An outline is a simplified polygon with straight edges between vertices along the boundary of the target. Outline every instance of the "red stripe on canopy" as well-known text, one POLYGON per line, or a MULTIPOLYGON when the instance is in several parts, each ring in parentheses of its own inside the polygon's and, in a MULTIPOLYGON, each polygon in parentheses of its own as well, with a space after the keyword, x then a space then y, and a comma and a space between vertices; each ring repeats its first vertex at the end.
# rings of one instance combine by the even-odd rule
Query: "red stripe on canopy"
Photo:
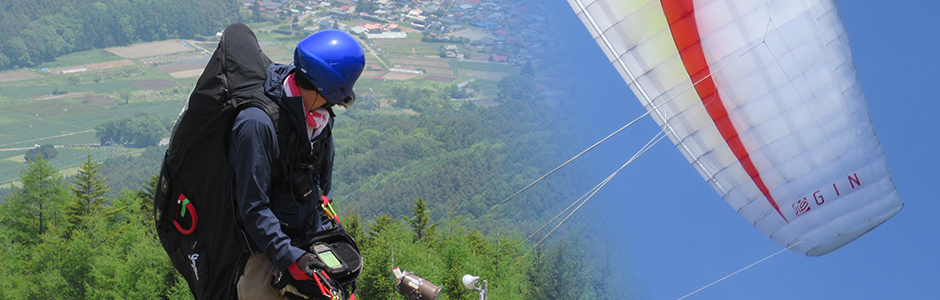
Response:
POLYGON ((789 222, 780 209, 764 183, 759 172, 749 157, 749 153, 740 140, 739 135, 732 123, 718 93, 702 48, 700 35, 696 23, 694 11, 693 0, 661 0, 662 7, 681 58, 698 94, 711 118, 722 136, 746 172, 771 205, 785 221, 789 222))

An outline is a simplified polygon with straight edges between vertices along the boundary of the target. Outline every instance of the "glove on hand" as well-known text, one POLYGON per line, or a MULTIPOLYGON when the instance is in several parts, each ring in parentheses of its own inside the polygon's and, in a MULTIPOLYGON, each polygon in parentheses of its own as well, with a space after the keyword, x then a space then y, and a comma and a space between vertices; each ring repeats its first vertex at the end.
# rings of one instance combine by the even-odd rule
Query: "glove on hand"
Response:
POLYGON ((311 280, 317 270, 327 269, 327 265, 321 261, 314 254, 306 253, 299 258, 295 263, 291 265, 290 272, 294 279, 299 280, 311 280))

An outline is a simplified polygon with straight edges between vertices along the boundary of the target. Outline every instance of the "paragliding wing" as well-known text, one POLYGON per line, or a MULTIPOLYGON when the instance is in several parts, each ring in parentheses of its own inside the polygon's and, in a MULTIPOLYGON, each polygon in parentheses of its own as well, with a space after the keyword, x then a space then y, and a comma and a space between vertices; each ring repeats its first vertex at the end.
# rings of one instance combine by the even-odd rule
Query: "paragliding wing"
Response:
POLYGON ((806 255, 817 256, 833 251, 866 233, 898 213, 903 205, 890 176, 883 151, 872 127, 864 97, 855 74, 847 37, 832 0, 567 0, 614 66, 677 147, 715 190, 736 210, 756 227, 776 241, 806 255))

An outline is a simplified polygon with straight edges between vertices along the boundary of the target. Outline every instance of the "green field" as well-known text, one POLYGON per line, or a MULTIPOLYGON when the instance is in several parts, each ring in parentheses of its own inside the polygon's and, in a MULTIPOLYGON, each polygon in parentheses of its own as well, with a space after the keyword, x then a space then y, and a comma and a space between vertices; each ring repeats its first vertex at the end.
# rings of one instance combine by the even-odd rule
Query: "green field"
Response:
MULTIPOLYGON (((132 59, 134 65, 94 70, 71 74, 54 74, 38 71, 42 68, 59 68, 119 60, 123 58, 99 49, 68 54, 34 69, 38 77, 0 83, 0 149, 12 149, 29 148, 36 144, 71 145, 99 144, 94 131, 95 126, 104 121, 141 114, 152 114, 169 125, 177 116, 197 78, 174 78, 155 66, 132 59), (172 80, 177 87, 148 89, 130 83, 144 80, 172 80), (54 98, 53 91, 69 92, 54 98)), ((265 52, 276 62, 287 63, 292 59, 294 46, 303 36, 272 33, 279 25, 268 23, 250 24, 256 31, 265 52)), ((393 86, 406 86, 438 89, 454 83, 447 84, 415 79, 405 81, 364 79, 356 85, 356 92, 361 95, 371 94, 369 88, 374 89, 376 98, 389 94, 393 86)), ((59 149, 60 156, 49 161, 57 168, 64 170, 76 168, 90 151, 98 159, 104 159, 105 150, 94 148, 75 148, 70 146, 59 149)), ((24 150, 0 151, 0 188, 18 179, 20 169, 24 166, 24 150)), ((438 43, 415 43, 381 45, 383 52, 412 57, 412 48, 418 56, 438 54, 438 43)), ((506 64, 469 62, 452 60, 449 66, 454 69, 509 73, 517 73, 516 69, 506 64)), ((477 98, 494 97, 497 89, 495 81, 476 79, 477 98)), ((370 55, 369 64, 378 65, 370 55)), ((410 34, 411 38, 420 38, 420 34, 410 34)), ((473 78, 461 78, 461 82, 473 78)))
POLYGON ((119 60, 123 59, 121 57, 113 54, 102 49, 95 49, 93 50, 72 53, 57 58, 52 62, 46 62, 35 68, 37 69, 50 68, 56 68, 88 64, 119 60))
MULTIPOLYGON (((60 100, 51 100, 43 105, 30 104, 2 106, 3 111, 0 115, 0 120, 11 120, 0 125, 0 148, 4 149, 29 147, 36 144, 71 145, 100 143, 95 136, 94 127, 99 123, 106 120, 144 113, 155 115, 161 119, 174 120, 182 106, 182 102, 158 102, 136 103, 106 107, 95 104, 60 100)), ((84 161, 88 152, 92 152, 96 159, 105 159, 107 149, 67 147, 57 148, 60 156, 49 161, 61 171, 76 167, 84 161)), ((20 169, 26 165, 23 160, 26 150, 0 152, 0 187, 18 179, 20 169)), ((119 147, 119 151, 112 154, 119 154, 142 150, 119 147)))
POLYGON ((464 61, 452 60, 450 64, 452 68, 479 71, 497 72, 514 74, 517 72, 515 68, 509 65, 501 63, 473 62, 468 61, 464 61))
POLYGON ((420 56, 429 55, 433 55, 435 56, 439 54, 439 50, 438 45, 425 43, 414 45, 387 45, 379 46, 383 52, 398 55, 405 55, 409 56, 414 55, 420 56))

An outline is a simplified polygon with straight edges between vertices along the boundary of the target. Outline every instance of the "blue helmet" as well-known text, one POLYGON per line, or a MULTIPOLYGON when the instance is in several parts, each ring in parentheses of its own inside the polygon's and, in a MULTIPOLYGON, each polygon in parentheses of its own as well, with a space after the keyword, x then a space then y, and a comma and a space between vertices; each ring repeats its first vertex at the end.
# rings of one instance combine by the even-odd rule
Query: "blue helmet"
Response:
POLYGON ((365 64, 365 55, 360 45, 351 35, 339 30, 325 30, 312 34, 303 40, 297 45, 294 55, 294 64, 303 76, 316 86, 316 90, 330 103, 349 107, 355 101, 355 95, 353 91, 353 86, 363 71, 365 64))

